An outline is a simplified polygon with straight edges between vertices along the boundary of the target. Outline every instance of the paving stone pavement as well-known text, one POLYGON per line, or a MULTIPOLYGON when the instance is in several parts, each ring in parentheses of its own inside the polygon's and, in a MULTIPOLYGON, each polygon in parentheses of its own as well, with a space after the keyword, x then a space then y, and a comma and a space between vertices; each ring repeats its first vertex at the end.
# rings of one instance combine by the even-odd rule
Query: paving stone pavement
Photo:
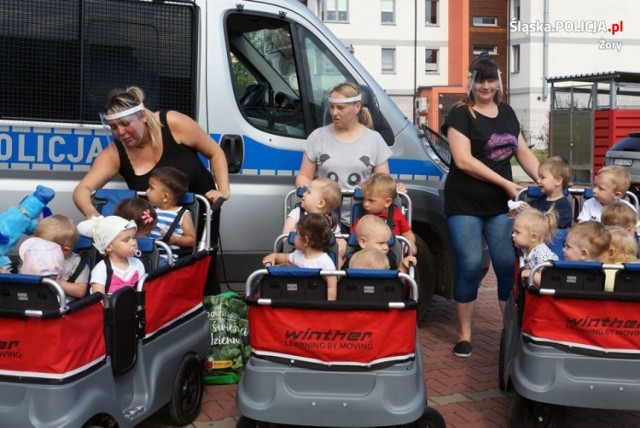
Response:
MULTIPOLYGON (((419 333, 424 360, 427 386, 428 404, 441 412, 449 428, 464 427, 506 427, 511 395, 498 390, 498 358, 500 334, 502 323, 497 303, 495 275, 490 271, 480 289, 474 322, 473 355, 469 358, 458 358, 453 355, 451 349, 455 341, 457 328, 454 302, 435 296, 419 333)), ((201 412, 190 428, 234 428, 239 416, 235 403, 236 385, 206 386, 201 412)), ((640 427, 640 412, 611 411, 568 408, 566 421, 569 428, 626 427, 640 427)), ((154 416, 139 427, 152 427, 167 426, 159 416, 154 416)))

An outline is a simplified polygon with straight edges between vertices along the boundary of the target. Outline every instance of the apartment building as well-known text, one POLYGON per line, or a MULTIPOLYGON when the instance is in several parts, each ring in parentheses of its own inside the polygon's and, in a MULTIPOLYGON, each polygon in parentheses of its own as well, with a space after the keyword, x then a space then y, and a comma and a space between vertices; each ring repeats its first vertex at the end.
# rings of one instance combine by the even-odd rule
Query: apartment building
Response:
POLYGON ((434 129, 439 127, 450 107, 466 93, 467 74, 469 62, 482 51, 488 51, 504 69, 507 63, 507 0, 307 0, 306 4, 353 52, 358 59, 386 90, 410 119, 426 123, 434 129))
MULTIPOLYGON (((327 26, 336 34, 396 102, 408 118, 412 119, 415 113, 414 104, 415 88, 434 85, 447 86, 449 79, 449 11, 451 1, 431 0, 307 0, 307 6, 324 21, 327 26)), ((423 102, 421 108, 427 107, 423 102)))

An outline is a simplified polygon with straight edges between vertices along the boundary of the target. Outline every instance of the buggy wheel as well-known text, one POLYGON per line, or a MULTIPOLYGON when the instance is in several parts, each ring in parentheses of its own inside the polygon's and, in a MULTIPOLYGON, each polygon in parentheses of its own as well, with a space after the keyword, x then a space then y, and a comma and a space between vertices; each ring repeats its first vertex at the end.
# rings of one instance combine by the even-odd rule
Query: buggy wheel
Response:
POLYGON ((417 421, 412 424, 408 425, 409 427, 420 428, 445 428, 446 424, 443 417, 436 409, 431 407, 425 406, 425 408, 422 415, 417 421))
POLYGON ((506 392, 508 387, 505 378, 504 374, 505 360, 505 339, 506 331, 504 327, 503 327, 500 338, 499 357, 498 373, 498 377, 499 389, 506 392))
POLYGON ((201 363, 196 355, 190 353, 184 356, 180 362, 174 382, 172 392, 171 399, 168 405, 169 418, 174 424, 182 426, 187 425, 193 422, 197 416, 200 410, 203 392, 203 376, 201 363))
POLYGON ((416 235, 416 248, 417 246, 416 257, 417 261, 416 268, 416 281, 419 287, 419 306, 418 323, 426 316, 427 309, 434 294, 436 285, 436 272, 434 259, 432 254, 424 240, 420 237, 416 235))
POLYGON ((535 427, 545 427, 552 428, 564 426, 565 414, 565 407, 551 404, 543 403, 527 399, 518 394, 512 401, 509 411, 508 420, 508 425, 510 428, 535 427))
POLYGON ((264 422, 257 421, 241 415, 236 425, 236 428, 266 428, 270 425, 268 423, 264 422))
POLYGON ((82 428, 111 428, 119 426, 117 422, 113 417, 108 414, 104 413, 99 414, 95 415, 90 419, 82 425, 82 428))

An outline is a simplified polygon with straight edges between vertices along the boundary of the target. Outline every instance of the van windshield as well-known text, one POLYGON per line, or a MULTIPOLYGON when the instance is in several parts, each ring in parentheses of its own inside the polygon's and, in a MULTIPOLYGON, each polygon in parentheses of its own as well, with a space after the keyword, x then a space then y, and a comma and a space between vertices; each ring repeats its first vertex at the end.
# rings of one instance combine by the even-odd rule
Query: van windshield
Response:
POLYGON ((305 29, 288 21, 244 14, 231 14, 227 21, 227 32, 229 44, 229 59, 235 97, 242 113, 249 123, 262 130, 276 134, 305 139, 311 131, 326 123, 324 111, 326 91, 340 82, 354 79, 328 49, 313 35, 305 29))

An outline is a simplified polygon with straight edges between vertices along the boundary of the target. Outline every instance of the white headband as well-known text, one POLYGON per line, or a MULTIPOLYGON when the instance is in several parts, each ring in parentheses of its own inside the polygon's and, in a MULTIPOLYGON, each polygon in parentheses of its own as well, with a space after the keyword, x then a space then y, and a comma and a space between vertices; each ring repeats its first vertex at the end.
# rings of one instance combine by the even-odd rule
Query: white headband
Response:
POLYGON ((144 109, 144 106, 142 102, 138 105, 130 108, 126 110, 108 115, 102 114, 101 115, 102 120, 105 121, 115 120, 132 114, 140 111, 144 109))
POLYGON ((359 95, 353 97, 347 98, 340 98, 328 97, 328 102, 333 103, 351 103, 361 101, 362 97, 360 93, 359 95))

